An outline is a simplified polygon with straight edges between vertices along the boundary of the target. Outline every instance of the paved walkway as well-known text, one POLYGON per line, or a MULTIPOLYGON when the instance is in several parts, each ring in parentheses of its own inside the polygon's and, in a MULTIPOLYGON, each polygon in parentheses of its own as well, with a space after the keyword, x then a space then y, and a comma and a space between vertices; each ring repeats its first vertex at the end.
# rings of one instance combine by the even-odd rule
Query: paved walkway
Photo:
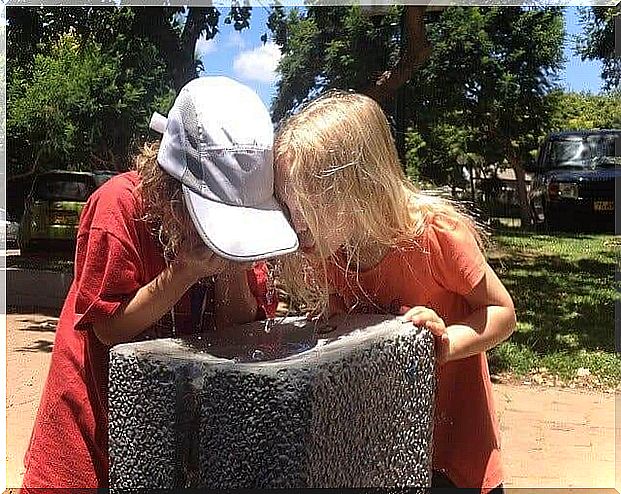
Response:
MULTIPOLYGON (((615 484, 614 471, 621 472, 621 462, 615 465, 615 395, 566 389, 523 386, 493 385, 501 426, 507 487, 612 488, 615 484)), ((27 446, 40 395, 49 364, 54 335, 55 318, 53 314, 8 314, 7 319, 7 487, 19 487, 23 473, 22 459, 27 446)), ((580 492, 580 489, 563 489, 563 494, 580 492)), ((617 427, 621 425, 621 400, 617 422, 617 427)), ((621 430, 617 428, 616 435, 621 441, 621 430)), ((621 443, 617 448, 621 461, 621 443)), ((547 490, 545 494, 553 494, 553 490, 547 490)))

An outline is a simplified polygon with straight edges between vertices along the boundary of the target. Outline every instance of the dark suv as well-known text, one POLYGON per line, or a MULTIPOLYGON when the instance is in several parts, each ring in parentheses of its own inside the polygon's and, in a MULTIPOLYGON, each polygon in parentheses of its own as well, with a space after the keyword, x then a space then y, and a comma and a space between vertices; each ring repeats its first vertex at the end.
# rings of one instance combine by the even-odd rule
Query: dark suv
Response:
POLYGON ((552 229, 563 229, 567 228, 588 229, 595 227, 603 227, 608 230, 614 230, 615 194, 615 179, 621 176, 621 130, 587 130, 589 131, 562 132, 550 134, 541 146, 537 163, 527 171, 535 172, 528 197, 532 218, 535 224, 542 224, 552 229))

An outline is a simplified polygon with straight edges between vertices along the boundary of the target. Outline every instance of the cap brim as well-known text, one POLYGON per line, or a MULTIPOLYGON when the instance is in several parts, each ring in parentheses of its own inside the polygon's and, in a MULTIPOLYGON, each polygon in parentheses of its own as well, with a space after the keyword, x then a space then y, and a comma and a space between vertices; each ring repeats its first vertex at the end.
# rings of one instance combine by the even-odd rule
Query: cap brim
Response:
POLYGON ((232 206, 204 198, 184 185, 183 192, 188 210, 196 228, 202 239, 216 254, 227 259, 240 262, 267 259, 294 252, 298 249, 298 239, 274 197, 264 204, 253 207, 232 206))

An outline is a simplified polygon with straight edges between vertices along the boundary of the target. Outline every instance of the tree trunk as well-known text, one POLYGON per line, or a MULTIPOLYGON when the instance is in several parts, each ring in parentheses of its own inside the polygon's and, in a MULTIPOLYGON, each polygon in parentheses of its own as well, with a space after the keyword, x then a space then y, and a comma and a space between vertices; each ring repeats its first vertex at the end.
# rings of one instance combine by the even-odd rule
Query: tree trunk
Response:
POLYGON ((516 177, 518 197, 520 208, 520 213, 522 229, 526 229, 530 224, 530 213, 527 195, 525 175, 525 171, 521 165, 519 159, 515 156, 511 156, 509 160, 516 177))
POLYGON ((171 60, 171 64, 178 69, 175 74, 174 81, 176 91, 179 92, 188 82, 197 77, 195 58, 195 51, 196 43, 203 31, 206 30, 206 39, 211 39, 217 33, 213 29, 209 29, 206 22, 206 18, 209 13, 215 7, 190 7, 188 13, 183 31, 180 40, 180 51, 175 60, 171 60))
POLYGON ((362 91, 381 104, 393 98, 400 87, 410 80, 414 71, 428 60, 431 54, 431 47, 426 37, 424 21, 425 6, 408 6, 404 8, 403 30, 401 44, 402 48, 400 59, 393 69, 385 71, 374 84, 362 91))
POLYGON ((162 14, 162 7, 142 7, 136 10, 135 24, 137 33, 144 35, 159 48, 176 91, 179 92, 186 83, 197 76, 194 59, 194 51, 196 42, 205 26, 205 14, 210 8, 190 7, 182 35, 175 32, 168 17, 162 14))

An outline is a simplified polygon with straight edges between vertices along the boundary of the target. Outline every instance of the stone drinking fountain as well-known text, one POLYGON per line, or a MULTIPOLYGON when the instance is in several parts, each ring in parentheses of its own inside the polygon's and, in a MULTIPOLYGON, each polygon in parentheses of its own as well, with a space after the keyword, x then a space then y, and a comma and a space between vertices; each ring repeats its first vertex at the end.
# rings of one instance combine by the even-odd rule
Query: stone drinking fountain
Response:
POLYGON ((432 431, 435 383, 433 338, 428 331, 403 322, 393 316, 371 315, 351 315, 333 332, 318 335, 315 323, 299 317, 278 318, 270 330, 264 321, 244 325, 227 332, 226 337, 208 334, 176 339, 164 339, 119 345, 112 349, 110 358, 109 415, 110 488, 114 489, 207 487, 216 488, 426 487, 430 485, 432 431))

